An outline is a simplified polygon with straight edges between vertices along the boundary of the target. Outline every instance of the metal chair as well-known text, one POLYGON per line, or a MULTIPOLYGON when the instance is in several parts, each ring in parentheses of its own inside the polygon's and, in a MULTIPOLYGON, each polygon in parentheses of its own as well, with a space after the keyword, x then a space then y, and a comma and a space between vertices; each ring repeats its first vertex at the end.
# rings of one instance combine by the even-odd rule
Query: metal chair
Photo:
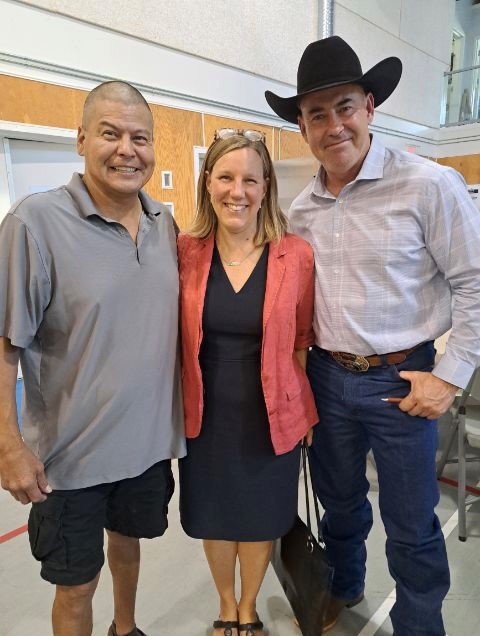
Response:
POLYGON ((467 536, 466 527, 466 508, 480 496, 472 493, 467 497, 466 472, 466 462, 480 462, 480 455, 476 448, 480 449, 480 369, 476 369, 467 387, 456 398, 450 410, 451 416, 451 421, 448 439, 437 466, 437 477, 440 478, 447 463, 458 463, 458 535, 460 541, 466 541, 467 536), (457 458, 448 459, 456 438, 457 442, 457 458), (468 449, 472 451, 467 454, 468 449))

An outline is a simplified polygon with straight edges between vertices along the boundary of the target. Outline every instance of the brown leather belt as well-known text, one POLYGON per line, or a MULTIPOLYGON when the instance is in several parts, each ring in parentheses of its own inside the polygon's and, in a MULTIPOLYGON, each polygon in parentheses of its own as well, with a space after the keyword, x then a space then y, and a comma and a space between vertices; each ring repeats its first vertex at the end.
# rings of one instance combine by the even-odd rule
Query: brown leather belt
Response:
POLYGON ((385 364, 389 365, 403 363, 408 356, 421 345, 417 345, 411 348, 395 352, 378 355, 363 356, 345 352, 327 351, 335 360, 339 364, 348 370, 356 372, 365 372, 371 367, 381 366, 385 364))

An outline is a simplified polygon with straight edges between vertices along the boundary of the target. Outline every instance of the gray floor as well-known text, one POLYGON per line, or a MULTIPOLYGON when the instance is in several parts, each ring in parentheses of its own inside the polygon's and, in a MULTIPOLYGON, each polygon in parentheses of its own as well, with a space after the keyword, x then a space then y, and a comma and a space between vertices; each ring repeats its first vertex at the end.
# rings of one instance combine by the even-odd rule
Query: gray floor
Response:
MULTIPOLYGON (((138 624, 151 636, 206 636, 211 633, 210 623, 217 615, 216 598, 200 543, 185 536, 180 527, 177 513, 178 497, 177 492, 171 504, 170 527, 163 539, 142 542, 142 566, 137 615, 138 624)), ((448 636, 477 636, 480 632, 480 501, 474 504, 468 513, 468 540, 464 544, 457 540, 455 488, 441 484, 441 497, 438 514, 446 535, 452 578, 451 589, 443 608, 448 636)), ((54 589, 39 578, 37 564, 30 556, 27 537, 24 533, 0 545, 0 636, 47 636, 51 634, 49 613, 54 589)), ((335 629, 329 633, 333 636, 387 636, 393 634, 387 611, 392 603, 393 582, 388 573, 384 555, 384 534, 377 507, 378 494, 374 467, 370 464, 371 497, 376 520, 368 541, 368 574, 365 600, 354 609, 345 611, 335 629)), ((292 613, 273 572, 269 570, 259 597, 258 610, 272 636, 300 636, 300 631, 292 624, 292 613)), ((104 570, 94 602, 94 636, 105 636, 112 617, 111 588, 108 572, 104 570)), ((0 491, 0 536, 26 523, 28 510, 0 491)), ((469 483, 475 485, 480 479, 480 464, 470 464, 469 469, 469 483)), ((455 479, 456 469, 453 465, 447 467, 445 474, 455 479)))

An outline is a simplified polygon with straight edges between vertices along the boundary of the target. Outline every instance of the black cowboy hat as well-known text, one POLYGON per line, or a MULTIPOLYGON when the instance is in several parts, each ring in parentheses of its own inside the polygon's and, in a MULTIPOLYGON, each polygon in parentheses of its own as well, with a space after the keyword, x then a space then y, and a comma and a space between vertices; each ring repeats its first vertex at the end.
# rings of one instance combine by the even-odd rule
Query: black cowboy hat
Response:
POLYGON ((359 58, 353 49, 339 36, 332 36, 309 44, 305 50, 300 61, 297 76, 297 94, 288 98, 283 98, 269 91, 264 92, 266 99, 271 108, 283 119, 292 123, 297 123, 299 98, 310 93, 346 84, 356 84, 362 86, 365 91, 373 93, 375 106, 380 105, 389 97, 396 87, 400 79, 402 71, 402 62, 396 57, 390 57, 383 60, 370 69, 367 73, 363 74, 359 58))

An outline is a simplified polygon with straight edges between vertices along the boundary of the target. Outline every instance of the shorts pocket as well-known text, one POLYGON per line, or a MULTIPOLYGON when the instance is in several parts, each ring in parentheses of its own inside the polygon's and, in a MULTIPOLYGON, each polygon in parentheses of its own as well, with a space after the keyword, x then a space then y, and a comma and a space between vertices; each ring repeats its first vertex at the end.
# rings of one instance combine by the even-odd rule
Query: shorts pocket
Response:
POLYGON ((28 526, 29 539, 32 553, 36 560, 44 562, 48 561, 49 567, 53 569, 64 569, 67 567, 66 544, 63 534, 62 517, 63 510, 65 506, 65 498, 57 496, 50 495, 45 502, 33 504, 30 514, 28 526))
POLYGON ((168 527, 168 508, 175 489, 175 482, 173 474, 171 467, 171 463, 169 461, 168 466, 165 475, 165 484, 163 506, 158 508, 158 513, 163 512, 162 516, 159 514, 157 522, 158 526, 158 532, 163 534, 168 527))
POLYGON ((168 505, 174 493, 175 487, 175 481, 171 467, 167 476, 167 490, 166 494, 165 509, 167 513, 168 511, 168 505))

